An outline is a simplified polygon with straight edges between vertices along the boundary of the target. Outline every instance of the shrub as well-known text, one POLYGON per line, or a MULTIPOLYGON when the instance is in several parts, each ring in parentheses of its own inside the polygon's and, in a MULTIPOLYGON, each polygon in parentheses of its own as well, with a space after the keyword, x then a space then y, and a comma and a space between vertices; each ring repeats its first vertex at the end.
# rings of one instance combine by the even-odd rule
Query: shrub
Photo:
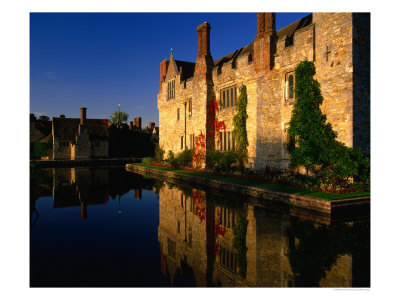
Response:
POLYGON ((172 166, 176 166, 176 163, 174 155, 172 151, 170 150, 169 149, 167 161, 169 165, 170 164, 172 166))
POLYGON ((146 157, 142 159, 142 163, 146 164, 150 164, 154 159, 151 157, 146 157))
POLYGON ((177 165, 182 166, 191 166, 192 164, 194 151, 191 149, 185 149, 185 150, 181 152, 176 156, 175 160, 177 165))
POLYGON ((165 152, 160 146, 158 142, 156 143, 155 144, 155 153, 154 160, 157 162, 161 162, 163 161, 163 157, 165 152))
POLYGON ((33 146, 34 154, 35 157, 44 157, 49 155, 50 144, 46 142, 35 142, 33 146))
POLYGON ((237 155, 234 151, 220 152, 215 150, 211 150, 208 156, 209 158, 209 163, 208 167, 212 169, 227 171, 231 169, 233 164, 235 164, 237 159, 237 155))

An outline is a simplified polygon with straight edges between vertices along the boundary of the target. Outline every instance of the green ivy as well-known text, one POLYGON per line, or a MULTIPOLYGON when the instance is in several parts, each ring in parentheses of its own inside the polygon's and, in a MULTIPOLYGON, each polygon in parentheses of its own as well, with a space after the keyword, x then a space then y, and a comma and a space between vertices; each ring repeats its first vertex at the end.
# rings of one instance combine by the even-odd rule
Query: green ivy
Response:
POLYGON ((244 204, 241 209, 237 209, 237 216, 235 220, 235 224, 233 228, 233 232, 234 236, 233 244, 235 251, 235 255, 237 264, 239 268, 239 272, 240 276, 244 279, 246 278, 247 267, 247 263, 246 252, 247 254, 246 239, 248 222, 247 217, 247 204, 244 204))
POLYGON ((233 135, 235 142, 235 151, 237 155, 238 160, 241 171, 243 171, 245 162, 246 164, 248 157, 247 145, 249 145, 247 136, 246 121, 248 117, 247 112, 247 89, 244 84, 241 89, 240 95, 236 107, 237 112, 233 119, 234 125, 233 135))

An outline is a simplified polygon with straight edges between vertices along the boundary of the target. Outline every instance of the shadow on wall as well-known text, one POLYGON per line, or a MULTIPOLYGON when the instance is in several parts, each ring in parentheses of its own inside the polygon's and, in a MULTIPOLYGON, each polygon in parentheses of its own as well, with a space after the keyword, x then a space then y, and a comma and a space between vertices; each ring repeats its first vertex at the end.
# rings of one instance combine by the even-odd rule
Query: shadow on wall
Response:
POLYGON ((274 139, 273 141, 263 142, 258 138, 256 145, 256 156, 254 159, 254 168, 258 170, 265 170, 265 166, 273 167, 281 169, 289 167, 290 157, 289 153, 286 149, 286 144, 284 140, 282 144, 281 139, 274 139))
POLYGON ((353 41, 352 45, 353 61, 353 129, 354 136, 353 143, 353 148, 361 148, 368 154, 370 154, 370 13, 353 13, 353 41))

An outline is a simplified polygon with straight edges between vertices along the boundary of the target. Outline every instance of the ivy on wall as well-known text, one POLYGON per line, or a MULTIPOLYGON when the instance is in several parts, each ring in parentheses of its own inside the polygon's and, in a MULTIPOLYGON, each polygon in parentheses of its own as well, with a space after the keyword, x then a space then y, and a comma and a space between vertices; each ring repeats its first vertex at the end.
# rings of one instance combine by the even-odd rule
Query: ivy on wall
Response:
POLYGON ((247 112, 247 89, 244 84, 241 89, 239 99, 236 105, 237 112, 233 119, 234 125, 233 135, 235 142, 235 150, 241 171, 244 169, 244 165, 248 159, 248 155, 247 146, 249 145, 247 136, 246 121, 248 117, 247 112))

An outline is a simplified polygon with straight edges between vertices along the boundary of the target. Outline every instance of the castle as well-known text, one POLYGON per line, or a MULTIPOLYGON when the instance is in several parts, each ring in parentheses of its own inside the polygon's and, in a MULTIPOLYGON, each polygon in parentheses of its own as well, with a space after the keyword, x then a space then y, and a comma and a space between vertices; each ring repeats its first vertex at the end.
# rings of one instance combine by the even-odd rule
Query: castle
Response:
POLYGON ((286 145, 291 141, 287 131, 295 98, 294 90, 296 82, 294 71, 299 62, 306 60, 314 62, 316 69, 315 79, 319 82, 324 101, 321 107, 323 113, 327 115, 327 120, 338 134, 337 139, 350 147, 359 147, 370 153, 370 13, 313 13, 277 31, 275 27, 275 13, 257 13, 257 33, 252 43, 217 60, 213 60, 210 50, 210 25, 205 22, 198 27, 198 51, 196 63, 175 60, 171 50, 170 59, 160 62, 160 84, 158 96, 159 122, 159 144, 167 152, 178 153, 186 148, 193 148, 195 137, 206 132, 207 105, 215 101, 219 104, 218 120, 225 122, 226 128, 221 134, 220 151, 232 150, 234 143, 232 134, 236 103, 241 85, 246 85, 248 99, 247 112, 248 116, 247 123, 249 166, 255 169, 263 169, 267 164, 279 168, 287 168, 290 159, 286 145))

